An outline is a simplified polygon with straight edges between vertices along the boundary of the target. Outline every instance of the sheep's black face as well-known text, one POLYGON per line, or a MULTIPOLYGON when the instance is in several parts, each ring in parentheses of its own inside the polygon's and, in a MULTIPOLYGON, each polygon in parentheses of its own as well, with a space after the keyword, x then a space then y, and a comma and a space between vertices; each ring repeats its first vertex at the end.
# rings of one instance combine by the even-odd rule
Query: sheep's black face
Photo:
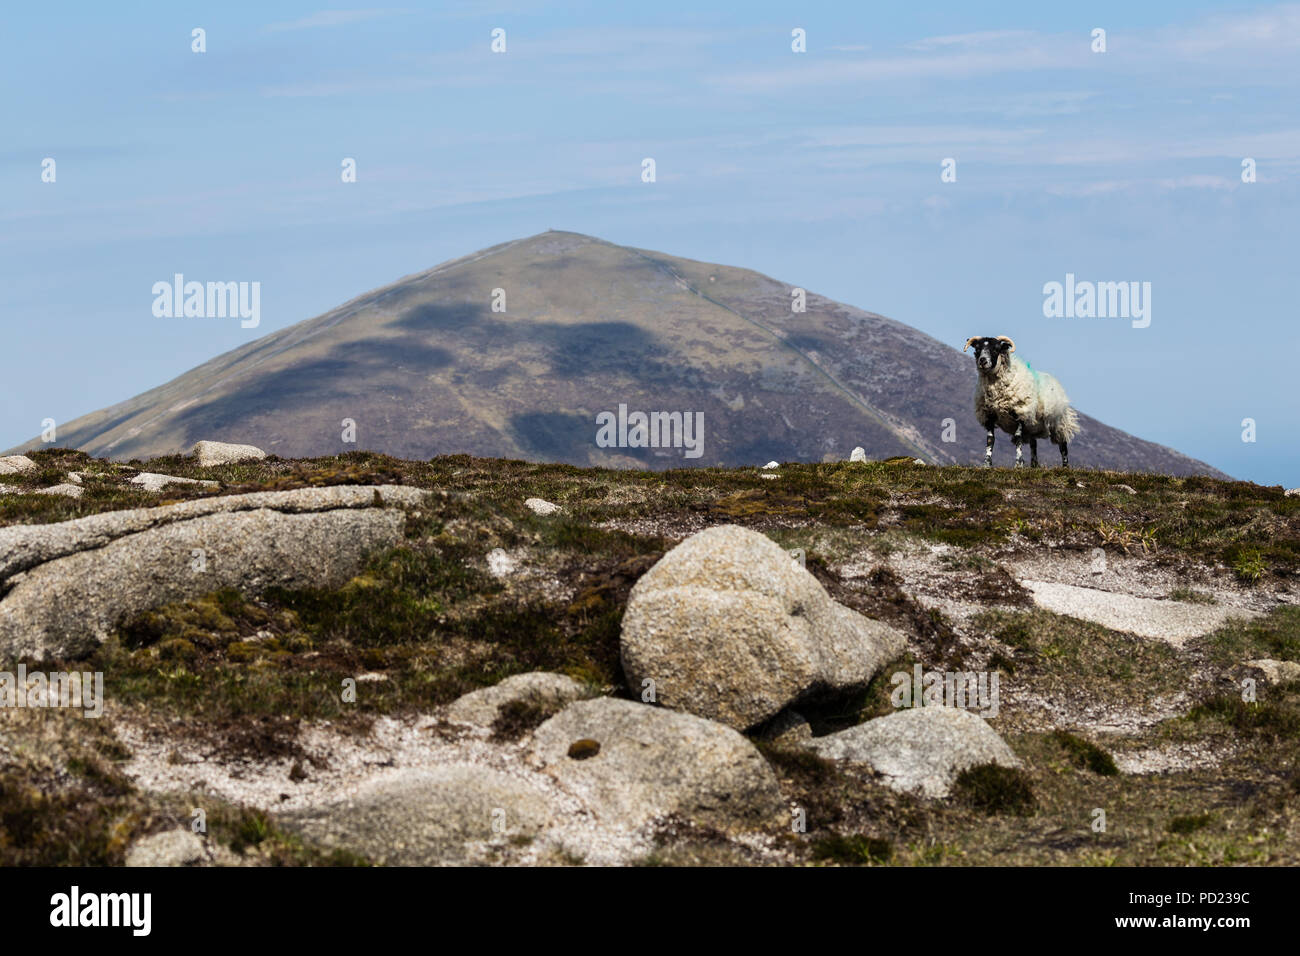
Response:
POLYGON ((978 368, 982 371, 990 371, 996 367, 1001 357, 1009 353, 1012 347, 1009 342, 993 337, 983 337, 977 339, 972 343, 978 368))

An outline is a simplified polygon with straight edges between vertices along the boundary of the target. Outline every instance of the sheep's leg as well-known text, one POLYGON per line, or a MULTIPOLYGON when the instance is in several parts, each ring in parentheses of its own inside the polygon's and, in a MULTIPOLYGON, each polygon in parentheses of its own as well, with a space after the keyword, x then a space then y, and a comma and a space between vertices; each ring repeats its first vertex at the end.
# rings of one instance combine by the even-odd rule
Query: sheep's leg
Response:
POLYGON ((1062 462, 1062 467, 1067 469, 1069 468, 1068 451, 1068 443, 1064 441, 1060 442, 1060 447, 1062 462))
POLYGON ((1033 469, 1039 467, 1036 438, 1030 438, 1031 460, 1030 465, 1033 469))
POLYGON ((1015 463, 1015 467, 1019 468, 1023 467, 1023 426, 1018 423, 1013 437, 1014 439, 1016 451, 1015 463))
POLYGON ((995 432, 993 426, 989 425, 985 427, 987 432, 986 438, 985 467, 991 467, 991 463, 995 439, 995 432))

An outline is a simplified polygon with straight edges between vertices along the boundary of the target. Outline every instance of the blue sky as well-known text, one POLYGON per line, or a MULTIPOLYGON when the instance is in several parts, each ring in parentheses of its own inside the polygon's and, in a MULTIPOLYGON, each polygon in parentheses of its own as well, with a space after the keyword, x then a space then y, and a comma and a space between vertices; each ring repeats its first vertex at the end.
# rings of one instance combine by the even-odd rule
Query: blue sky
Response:
POLYGON ((259 335, 318 314, 373 287, 488 245, 554 228, 747 268, 903 321, 958 347, 971 334, 1010 334, 1031 362, 1058 375, 1081 410, 1259 483, 1300 486, 1296 284, 1300 198, 1300 6, 1197 2, 940 4, 776 3, 520 3, 325 7, 318 3, 6 4, 1 38, 0 305, 5 359, 0 448, 139 392, 259 335), (179 271, 193 278, 260 281, 263 324, 247 331, 235 320, 155 319, 151 286, 179 271), (1065 278, 1152 283, 1152 323, 1043 317, 1043 285, 1065 278), (340 183, 342 158, 357 159, 358 183, 340 183), (656 159, 657 183, 640 182, 641 159, 656 159), (507 53, 490 52, 491 30, 506 29, 507 53), (207 53, 191 53, 192 28, 206 29, 207 53), (940 182, 940 162, 957 159, 957 182, 940 182), (793 28, 807 30, 807 53, 791 52, 793 28), (43 158, 57 160, 57 182, 41 183, 43 158), (1107 52, 1091 52, 1093 28, 1106 29, 1107 52), (1242 159, 1256 160, 1257 181, 1242 183, 1242 159), (1242 419, 1256 420, 1256 442, 1242 442, 1242 419))

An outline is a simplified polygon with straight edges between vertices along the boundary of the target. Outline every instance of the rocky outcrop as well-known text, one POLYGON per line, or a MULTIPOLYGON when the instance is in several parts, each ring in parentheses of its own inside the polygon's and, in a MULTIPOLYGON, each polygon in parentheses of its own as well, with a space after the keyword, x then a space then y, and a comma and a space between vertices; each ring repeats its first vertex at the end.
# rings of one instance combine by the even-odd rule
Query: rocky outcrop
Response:
POLYGON ((0 585, 15 573, 61 556, 102 547, 121 537, 164 525, 210 515, 266 509, 284 513, 306 513, 341 509, 399 506, 412 507, 423 503, 428 493, 420 489, 394 485, 368 486, 355 485, 263 492, 199 499, 165 506, 108 512, 53 524, 0 527, 0 585))
POLYGON ((193 448, 193 454, 197 457, 199 466, 206 467, 266 458, 266 452, 252 445, 234 444, 211 441, 198 441, 193 448))
POLYGON ((753 745, 738 732, 708 720, 626 700, 599 698, 570 705, 536 729, 531 753, 538 766, 581 800, 602 823, 633 827, 670 814, 723 829, 741 829, 769 824, 782 814, 781 793, 774 773, 753 745))
POLYGON ((282 815, 281 825, 327 849, 349 850, 382 865, 409 866, 450 865, 479 862, 487 845, 534 836, 554 821, 555 814, 544 791, 515 775, 475 764, 453 764, 426 770, 396 772, 365 784, 354 797, 308 810, 282 815))
POLYGON ((196 484, 209 489, 216 489, 220 487, 218 482, 210 481, 145 472, 141 472, 129 479, 129 483, 142 486, 144 490, 152 492, 161 492, 167 485, 178 484, 196 484))
POLYGON ((84 493, 84 489, 79 483, 62 483, 38 490, 33 493, 37 494, 57 496, 72 498, 80 498, 84 493))
POLYGON ((1142 597, 1061 583, 1021 580, 1020 584, 1031 592, 1035 605, 1053 612, 1092 622, 1117 631, 1122 631, 1180 646, 1190 639, 1213 631, 1235 618, 1255 618, 1259 613, 1245 608, 1185 603, 1142 597))
POLYGON ((149 835, 135 842, 127 852, 124 864, 128 867, 174 867, 194 865, 202 861, 205 855, 203 843, 199 836, 187 829, 178 828, 149 835))
POLYGON ((192 598, 226 587, 255 593, 269 587, 325 587, 341 584, 360 570, 370 553, 401 541, 405 514, 384 505, 419 502, 424 494, 414 489, 350 486, 208 499, 159 508, 105 514, 52 525, 0 529, 0 652, 39 659, 81 656, 89 651, 127 617, 163 604, 192 598))
POLYGON ((621 658, 630 686, 638 692, 652 680, 657 701, 667 707, 700 715, 742 730, 768 719, 790 704, 822 693, 864 685, 905 647, 905 637, 890 626, 869 619, 833 601, 819 582, 775 543, 757 532, 731 525, 705 529, 671 550, 634 585, 622 623, 621 658))
POLYGON ((1262 671, 1266 681, 1274 684, 1300 680, 1300 663, 1273 659, 1259 659, 1246 661, 1244 666, 1262 671))
POLYGON ((959 708, 943 706, 927 706, 901 710, 834 734, 812 739, 804 745, 824 758, 864 764, 880 775, 886 785, 901 792, 914 792, 929 797, 946 797, 959 773, 970 767, 991 763, 1017 768, 1021 763, 1002 739, 981 717, 959 708))
POLYGON ((592 696, 592 692, 582 684, 564 675, 546 672, 532 672, 509 677, 497 684, 464 695, 448 706, 447 719, 484 728, 491 728, 504 708, 511 704, 522 703, 559 710, 566 704, 592 696))
POLYGON ((36 470, 39 466, 24 455, 0 456, 0 475, 20 474, 36 470))

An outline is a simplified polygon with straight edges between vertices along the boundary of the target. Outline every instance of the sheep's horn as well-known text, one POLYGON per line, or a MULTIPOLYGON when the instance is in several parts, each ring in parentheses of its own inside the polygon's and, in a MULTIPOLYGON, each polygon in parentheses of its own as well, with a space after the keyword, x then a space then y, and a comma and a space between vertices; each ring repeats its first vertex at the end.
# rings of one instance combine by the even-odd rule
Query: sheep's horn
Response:
POLYGON ((975 336, 969 338, 963 348, 963 352, 967 351, 972 344, 978 341, 979 337, 973 337, 975 336))
POLYGON ((1009 352, 1015 352, 1015 345, 1014 341, 1010 338, 1006 336, 999 336, 996 338, 1000 341, 1005 341, 1010 345, 1009 352))

